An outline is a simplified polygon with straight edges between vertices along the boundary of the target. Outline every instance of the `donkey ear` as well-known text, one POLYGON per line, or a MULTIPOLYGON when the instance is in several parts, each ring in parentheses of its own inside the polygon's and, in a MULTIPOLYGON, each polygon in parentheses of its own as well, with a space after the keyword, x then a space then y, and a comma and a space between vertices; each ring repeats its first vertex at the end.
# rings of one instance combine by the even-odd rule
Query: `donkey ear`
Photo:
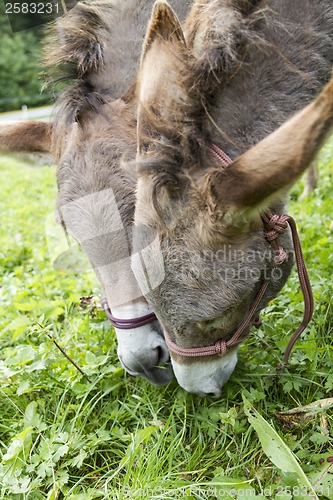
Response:
POLYGON ((210 182, 213 192, 218 199, 218 203, 239 208, 248 208, 267 207, 271 201, 293 185, 314 159, 323 143, 333 128, 333 78, 315 100, 278 129, 240 157, 229 167, 212 175, 210 182))
POLYGON ((6 122, 0 125, 0 151, 12 152, 16 152, 20 153, 25 152, 34 152, 49 153, 51 150, 52 124, 43 122, 31 121, 25 122, 6 122))
POLYGON ((185 45, 185 38, 179 21, 175 13, 169 4, 165 1, 160 0, 155 2, 151 18, 149 22, 145 38, 143 48, 141 59, 141 66, 147 54, 157 40, 161 42, 171 42, 169 43, 177 42, 185 45))
POLYGON ((167 123, 169 118, 174 116, 173 104, 183 101, 185 97, 185 92, 182 86, 180 75, 184 67, 185 39, 180 23, 176 15, 167 2, 163 1, 157 1, 154 6, 144 42, 137 86, 137 94, 139 103, 138 118, 138 133, 139 141, 143 131, 142 129, 143 123, 149 122, 150 117, 154 123, 154 118, 158 118, 167 123))

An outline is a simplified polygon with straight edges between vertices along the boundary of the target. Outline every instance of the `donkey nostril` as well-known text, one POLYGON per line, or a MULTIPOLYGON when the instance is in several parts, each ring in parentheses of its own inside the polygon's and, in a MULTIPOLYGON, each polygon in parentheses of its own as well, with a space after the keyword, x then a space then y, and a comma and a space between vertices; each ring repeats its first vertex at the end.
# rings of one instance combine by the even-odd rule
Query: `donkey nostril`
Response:
POLYGON ((163 365, 169 360, 169 356, 167 352, 166 353, 162 346, 158 346, 155 348, 156 360, 155 366, 158 366, 163 365))
POLYGON ((203 391, 190 391, 188 392, 193 392, 198 396, 202 398, 211 398, 216 399, 220 397, 222 393, 221 389, 217 389, 209 392, 203 391))
POLYGON ((221 396, 221 390, 217 389, 217 390, 210 392, 206 393, 206 397, 214 398, 215 399, 221 396))
POLYGON ((163 352, 161 346, 158 346, 156 349, 157 359, 157 363, 155 364, 160 364, 163 354, 163 352))

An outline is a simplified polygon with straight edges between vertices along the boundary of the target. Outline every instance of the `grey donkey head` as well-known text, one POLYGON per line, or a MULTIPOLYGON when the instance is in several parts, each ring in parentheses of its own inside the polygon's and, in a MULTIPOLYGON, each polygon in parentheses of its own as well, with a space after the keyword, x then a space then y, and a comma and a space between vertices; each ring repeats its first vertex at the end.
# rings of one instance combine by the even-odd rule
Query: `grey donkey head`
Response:
MULTIPOLYGON (((285 194, 311 162, 329 131, 333 120, 332 82, 314 102, 280 126, 280 122, 302 106, 297 96, 281 95, 281 111, 255 133, 255 114, 248 129, 238 129, 235 117, 239 116, 239 128, 242 124, 242 108, 253 105, 247 83, 248 67, 239 63, 240 51, 238 44, 233 45, 238 33, 250 52, 256 49, 263 60, 263 70, 272 63, 260 48, 265 31, 250 33, 258 2, 201 2, 197 1, 188 19, 184 32, 171 8, 164 2, 158 2, 155 6, 144 44, 137 87, 138 111, 137 194, 135 220, 140 229, 134 239, 134 247, 143 248, 145 236, 142 226, 153 229, 159 237, 159 244, 143 259, 132 258, 132 267, 143 292, 159 319, 166 336, 181 349, 213 345, 219 340, 229 340, 251 309, 262 283, 267 283, 267 289, 255 312, 260 311, 282 288, 291 270, 292 258, 287 259, 277 272, 273 252, 263 233, 262 212, 269 208, 276 213, 283 213, 285 194), (227 169, 212 152, 220 149, 220 144, 235 159, 227 169), (148 281, 154 274, 162 255, 165 277, 157 287, 148 281), (234 89, 230 126, 224 106, 229 110, 231 90, 234 89), (220 30, 219 53, 214 45, 215 28, 220 30), (213 69, 224 61, 226 67, 222 76, 213 69), (223 129, 217 125, 223 116, 223 129), (227 27, 222 19, 229 19, 227 27)), ((235 345, 222 358, 217 355, 195 358, 172 353, 172 365, 179 384, 188 391, 204 396, 220 396, 222 386, 229 378, 237 362, 237 349, 235 345)), ((279 240, 287 253, 291 252, 290 234, 285 234, 279 240)), ((270 102, 263 99, 261 105, 263 115, 267 110, 270 102)), ((277 47, 273 52, 276 59, 281 58, 277 47)), ((311 99, 311 89, 306 89, 307 97, 311 99)), ((273 85, 269 99, 275 97, 273 85)))

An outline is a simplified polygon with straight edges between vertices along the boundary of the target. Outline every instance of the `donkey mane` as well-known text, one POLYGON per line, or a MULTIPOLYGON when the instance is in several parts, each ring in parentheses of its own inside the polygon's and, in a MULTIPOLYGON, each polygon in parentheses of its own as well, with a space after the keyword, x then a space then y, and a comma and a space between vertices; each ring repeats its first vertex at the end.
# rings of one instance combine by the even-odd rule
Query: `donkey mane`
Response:
POLYGON ((145 115, 157 134, 150 138, 151 148, 159 149, 160 137, 168 138, 179 127, 179 149, 182 153, 182 161, 178 161, 178 173, 187 159, 199 158, 195 141, 204 142, 217 141, 233 160, 271 133, 306 103, 310 102, 328 80, 333 62, 333 38, 333 15, 323 0, 295 2, 291 5, 287 0, 231 0, 227 2, 219 0, 196 2, 184 26, 186 41, 191 54, 183 62, 184 69, 178 76, 177 85, 187 93, 188 106, 175 103, 179 113, 172 110, 172 102, 168 101, 170 111, 166 119, 160 121, 157 113, 154 119, 154 108, 145 115), (292 11, 292 16, 288 17, 288 9, 292 11))
POLYGON ((243 64, 246 54, 246 48, 249 43, 265 44, 265 40, 253 29, 255 24, 262 22, 267 22, 267 15, 270 9, 263 0, 233 0, 222 5, 219 0, 195 4, 185 26, 187 43, 192 47, 194 58, 185 77, 187 87, 191 89, 196 98, 198 93, 205 101, 214 101, 213 96, 216 87, 226 84, 235 73, 239 65, 243 64))
MULTIPOLYGON (((90 4, 79 3, 59 22, 54 23, 48 36, 45 49, 45 61, 48 68, 48 85, 57 85, 62 83, 57 103, 58 113, 70 123, 76 121, 80 122, 87 111, 99 111, 102 105, 111 100, 119 98, 128 88, 133 81, 136 69, 135 60, 139 58, 139 40, 134 40, 134 58, 129 61, 124 54, 128 48, 126 41, 121 39, 117 30, 117 25, 124 22, 129 14, 126 10, 123 2, 100 0, 90 4), (123 57, 127 64, 118 63, 123 57)), ((128 10, 140 10, 139 2, 126 2, 128 10)))
MULTIPOLYGON (((52 25, 46 39, 44 60, 47 67, 47 85, 60 86, 60 92, 57 102, 58 113, 70 123, 74 121, 81 122, 87 111, 100 112, 102 105, 119 98, 126 100, 132 96, 134 84, 139 65, 143 40, 154 0, 95 0, 91 2, 80 2, 63 18, 52 25)), ((189 0, 174 0, 180 18, 184 18, 187 11, 189 0)))
MULTIPOLYGON (((302 10, 298 1, 294 2, 292 16, 287 15, 289 3, 285 0, 233 0, 229 2, 213 1, 196 3, 185 25, 186 38, 195 57, 187 71, 186 84, 193 94, 194 98, 200 97, 209 106, 215 105, 219 93, 216 88, 222 89, 228 85, 234 86, 234 79, 239 80, 239 72, 251 72, 251 67, 256 66, 263 71, 263 67, 271 71, 269 60, 274 64, 278 63, 283 71, 289 73, 289 77, 294 74, 293 78, 297 78, 310 89, 319 91, 327 77, 333 58, 326 46, 332 46, 332 41, 326 34, 333 29, 328 26, 323 30, 321 26, 330 16, 333 23, 332 15, 323 1, 318 0, 318 6, 308 1, 302 2, 302 10), (319 21, 314 22, 316 10, 319 21), (253 53, 256 54, 257 61, 253 61, 253 53)), ((275 81, 271 80, 270 85, 273 94, 275 81)))

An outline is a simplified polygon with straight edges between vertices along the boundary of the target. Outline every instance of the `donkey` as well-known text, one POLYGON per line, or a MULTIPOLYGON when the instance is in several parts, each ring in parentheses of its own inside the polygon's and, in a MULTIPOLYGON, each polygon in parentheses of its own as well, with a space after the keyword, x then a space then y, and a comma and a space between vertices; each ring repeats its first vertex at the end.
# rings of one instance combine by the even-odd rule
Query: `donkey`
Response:
MULTIPOLYGON (((129 164, 136 156, 136 100, 134 83, 139 66, 141 49, 154 2, 150 0, 98 0, 90 4, 79 3, 52 27, 46 45, 46 64, 50 67, 47 78, 52 82, 67 82, 66 90, 61 91, 56 104, 54 123, 25 122, 0 126, 0 151, 51 153, 58 165, 57 172, 58 190, 56 220, 82 245, 92 264, 113 314, 121 320, 114 323, 118 342, 118 355, 123 368, 132 375, 141 375, 156 384, 165 385, 172 377, 168 352, 160 325, 141 292, 132 273, 130 259, 132 244, 131 230, 134 220, 136 172, 129 164), (124 325, 120 322, 134 317, 148 319, 150 324, 140 321, 124 325)), ((189 9, 188 1, 174 0, 173 5, 180 19, 184 19, 189 9)))
MULTIPOLYGON (((138 82, 138 153, 136 162, 138 178, 135 222, 155 229, 159 237, 165 272, 162 284, 144 293, 161 322, 172 358, 173 369, 180 385, 190 392, 218 397, 236 364, 239 340, 248 334, 250 311, 252 319, 283 286, 291 269, 291 259, 283 261, 278 275, 274 274, 275 258, 267 249, 261 214, 268 209, 275 214, 284 213, 285 193, 312 161, 332 125, 332 82, 314 102, 291 118, 293 114, 310 101, 329 78, 333 61, 333 5, 328 1, 310 2, 302 0, 293 1, 199 1, 194 2, 183 31, 173 12, 164 4, 157 4, 145 39, 138 82), (250 261, 253 273, 244 273, 250 261)), ((290 234, 280 235, 280 248, 291 253, 290 234)), ((143 271, 138 263, 133 261, 138 282, 144 281, 143 271)), ((149 260, 151 268, 155 260, 153 254, 149 260)), ((152 274, 152 269, 146 268, 144 274, 152 274)))
POLYGON ((333 80, 320 92, 329 79, 333 61, 333 7, 330 0, 296 0, 291 4, 285 0, 197 0, 189 9, 185 2, 173 2, 175 11, 165 2, 156 2, 146 31, 145 26, 153 3, 139 0, 77 4, 60 25, 62 44, 56 43, 49 54, 49 64, 58 68, 62 79, 72 78, 72 84, 60 94, 55 124, 26 124, 6 129, 0 136, 0 147, 4 149, 52 151, 58 164, 58 220, 79 241, 89 257, 103 287, 117 326, 128 326, 129 330, 116 329, 120 361, 129 373, 144 376, 155 383, 167 383, 171 376, 168 362, 170 349, 172 367, 179 383, 185 390, 204 396, 219 397, 237 362, 238 341, 246 337, 253 319, 281 289, 287 279, 293 264, 290 232, 280 234, 277 249, 285 254, 281 261, 263 231, 263 213, 284 214, 287 191, 312 162, 333 125, 333 80), (153 310, 159 320, 133 330, 132 316, 151 316, 153 310), (175 12, 185 21, 182 27, 175 12), (200 355, 208 348, 209 356, 200 355))

